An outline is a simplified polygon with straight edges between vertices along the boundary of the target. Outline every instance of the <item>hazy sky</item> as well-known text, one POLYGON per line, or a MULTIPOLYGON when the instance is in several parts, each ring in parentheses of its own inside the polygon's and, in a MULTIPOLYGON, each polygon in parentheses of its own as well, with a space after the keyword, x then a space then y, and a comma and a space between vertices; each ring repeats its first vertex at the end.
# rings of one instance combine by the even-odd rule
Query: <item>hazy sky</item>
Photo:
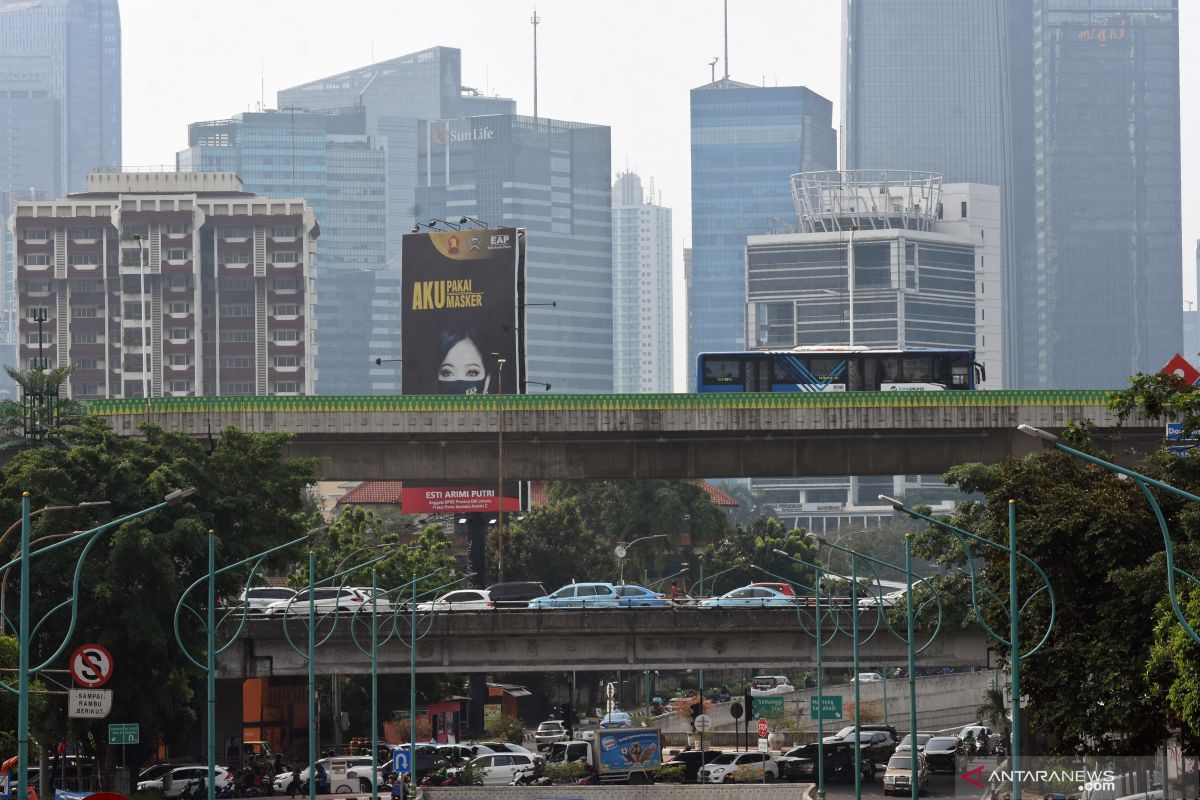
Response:
MULTIPOLYGON (((532 0, 460 0, 437 4, 398 0, 121 0, 124 88, 124 161, 129 166, 173 165, 175 152, 186 146, 186 125, 194 121, 225 118, 260 105, 273 109, 278 89, 439 44, 463 50, 463 84, 517 100, 518 113, 532 114, 532 0)), ((613 173, 628 168, 653 181, 665 205, 674 209, 676 377, 684 364, 682 244, 690 239, 689 89, 709 82, 711 58, 719 56, 718 76, 724 68, 722 0, 542 0, 538 3, 539 113, 546 117, 611 125, 613 173)), ((836 126, 840 97, 840 0, 729 0, 729 77, 752 84, 804 85, 833 100, 836 126)), ((1200 135, 1200 66, 1187 48, 1182 55, 1184 298, 1196 299, 1194 249, 1200 234, 1200 204, 1192 191, 1200 172, 1196 143, 1200 135)), ((1200 0, 1184 0, 1180 10, 1182 42, 1200 41, 1200 0)))

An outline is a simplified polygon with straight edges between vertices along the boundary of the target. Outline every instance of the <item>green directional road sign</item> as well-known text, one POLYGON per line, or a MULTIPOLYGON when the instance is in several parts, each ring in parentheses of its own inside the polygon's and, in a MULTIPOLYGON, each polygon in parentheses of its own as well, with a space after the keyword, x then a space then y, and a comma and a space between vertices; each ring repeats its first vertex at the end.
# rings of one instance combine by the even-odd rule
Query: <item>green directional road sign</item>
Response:
POLYGON ((842 718, 843 696, 810 696, 810 718, 814 720, 820 719, 835 720, 842 718))
POLYGON ((759 696, 753 698, 753 712, 752 717, 769 718, 775 718, 782 717, 784 713, 784 698, 781 696, 759 696))
POLYGON ((138 723, 127 723, 123 724, 109 724, 108 729, 108 744, 113 745, 121 745, 138 744, 140 741, 140 731, 138 723))

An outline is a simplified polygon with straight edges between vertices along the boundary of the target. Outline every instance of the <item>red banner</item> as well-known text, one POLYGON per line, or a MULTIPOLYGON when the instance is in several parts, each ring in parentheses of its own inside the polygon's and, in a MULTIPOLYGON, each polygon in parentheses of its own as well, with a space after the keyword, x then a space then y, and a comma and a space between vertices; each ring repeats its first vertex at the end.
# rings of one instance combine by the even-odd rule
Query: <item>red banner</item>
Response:
MULTIPOLYGON (((401 507, 404 514, 487 512, 497 512, 497 486, 461 485, 411 485, 406 481, 402 489, 401 507)), ((504 491, 503 510, 507 512, 521 511, 518 482, 505 482, 504 491)))

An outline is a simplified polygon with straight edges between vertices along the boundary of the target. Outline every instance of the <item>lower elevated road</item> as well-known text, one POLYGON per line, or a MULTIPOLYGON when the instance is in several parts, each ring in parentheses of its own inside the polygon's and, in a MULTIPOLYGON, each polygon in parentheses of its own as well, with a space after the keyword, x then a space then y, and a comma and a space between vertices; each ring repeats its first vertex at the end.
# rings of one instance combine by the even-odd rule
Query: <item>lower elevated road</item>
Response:
MULTIPOLYGON (((654 609, 646 610, 618 609, 585 611, 517 611, 438 614, 416 646, 417 672, 504 672, 584 670, 718 668, 746 666, 758 669, 815 665, 815 643, 800 627, 796 611, 789 609, 654 609)), ((280 620, 250 622, 244 635, 220 656, 219 671, 221 678, 305 675, 307 663, 288 643, 280 620)), ((985 666, 988 641, 979 628, 943 632, 917 660, 925 666, 985 666)), ((324 645, 317 649, 316 671, 321 674, 370 674, 370 659, 359 650, 351 637, 349 617, 342 617, 324 645)), ((860 650, 863 663, 878 666, 906 664, 907 647, 886 629, 882 629, 860 650)), ((394 639, 378 649, 380 673, 401 673, 409 671, 409 649, 394 639)), ((853 663, 850 635, 838 635, 823 647, 822 660, 826 666, 850 667, 853 663)), ((292 640, 302 647, 307 637, 301 620, 289 621, 292 640)), ((359 642, 370 643, 369 628, 358 626, 359 642)))

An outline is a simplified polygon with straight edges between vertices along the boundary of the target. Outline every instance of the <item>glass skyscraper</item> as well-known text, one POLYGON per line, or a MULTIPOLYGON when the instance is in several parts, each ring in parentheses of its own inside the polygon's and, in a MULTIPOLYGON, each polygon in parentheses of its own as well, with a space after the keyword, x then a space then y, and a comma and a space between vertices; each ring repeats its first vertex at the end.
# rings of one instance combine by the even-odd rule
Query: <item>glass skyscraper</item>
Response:
POLYGON ((695 356, 701 351, 744 350, 745 272, 746 236, 786 231, 794 228, 796 215, 790 192, 789 177, 795 173, 835 168, 837 135, 832 126, 832 102, 802 86, 757 87, 724 78, 691 91, 692 258, 688 291, 688 360, 689 388, 695 385, 695 356))
POLYGON ((1182 326, 1179 37, 1177 0, 1038 0, 1035 5, 1034 90, 1036 174, 1037 286, 1036 329, 1044 350, 1037 377, 1040 387, 1121 388, 1135 371, 1156 372, 1181 346, 1182 326))
POLYGON ((387 273, 385 174, 386 154, 373 138, 366 135, 365 109, 358 107, 339 112, 270 111, 240 114, 231 119, 189 125, 189 148, 176 157, 182 171, 229 171, 242 177, 246 189, 272 198, 306 197, 321 228, 321 246, 317 254, 317 392, 323 394, 370 394, 399 392, 398 363, 374 364, 373 358, 399 358, 399 308, 387 298, 398 290, 398 269, 387 273))
POLYGON ((612 392, 613 380, 613 286, 610 129, 605 126, 505 114, 423 122, 418 147, 416 220, 476 218, 494 227, 521 227, 527 229, 527 373, 531 379, 551 383, 555 392, 612 392))
POLYGON ((117 0, 0 0, 0 214, 0 338, 0 346, 6 354, 14 346, 16 333, 11 240, 7 225, 8 215, 17 200, 51 198, 87 188, 87 173, 99 167, 121 166, 121 34, 117 0))

